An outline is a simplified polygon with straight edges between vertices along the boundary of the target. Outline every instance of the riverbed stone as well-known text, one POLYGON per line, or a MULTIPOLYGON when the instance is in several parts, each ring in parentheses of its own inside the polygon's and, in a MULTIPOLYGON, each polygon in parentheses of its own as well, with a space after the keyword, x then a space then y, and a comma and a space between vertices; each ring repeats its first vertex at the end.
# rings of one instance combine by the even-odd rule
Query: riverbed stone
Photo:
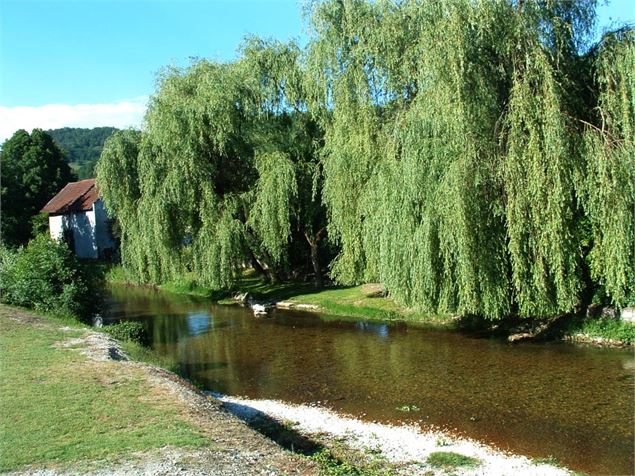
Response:
POLYGON ((619 318, 619 314, 615 308, 611 307, 605 307, 602 309, 601 316, 602 318, 608 320, 614 319, 618 319, 619 318))
POLYGON ((624 322, 629 322, 627 323, 635 324, 635 307, 628 307, 630 308, 626 308, 622 309, 621 314, 621 320, 624 322))

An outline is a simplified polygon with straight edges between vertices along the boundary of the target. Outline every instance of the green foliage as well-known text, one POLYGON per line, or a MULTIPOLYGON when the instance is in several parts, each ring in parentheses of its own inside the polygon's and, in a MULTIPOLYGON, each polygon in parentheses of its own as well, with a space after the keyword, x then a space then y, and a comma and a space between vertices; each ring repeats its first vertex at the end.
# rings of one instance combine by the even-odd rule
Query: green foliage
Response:
MULTIPOLYGON (((393 2, 334 1, 314 2, 310 10, 313 33, 307 60, 314 109, 326 130, 323 152, 324 195, 329 215, 329 235, 341 248, 332 269, 335 277, 345 284, 379 279, 397 300, 434 312, 478 314, 497 319, 510 313, 538 317, 571 311, 580 300, 585 281, 581 264, 584 252, 579 220, 586 197, 579 184, 594 178, 584 172, 589 157, 580 151, 582 123, 575 115, 589 113, 576 94, 590 87, 584 81, 588 61, 579 55, 591 30, 594 14, 594 2, 477 2, 455 0, 444 2, 393 2)), ((601 206, 612 207, 621 188, 619 214, 596 208, 592 222, 602 222, 607 237, 603 246, 599 233, 591 244, 593 269, 612 261, 610 293, 618 297, 633 269, 632 248, 632 171, 625 154, 614 156, 613 174, 622 177, 599 192, 601 206)), ((634 77, 627 34, 618 39, 625 53, 618 57, 622 121, 633 124, 633 98, 626 93, 634 77)))
POLYGON ((2 185, 0 192, 0 199, 2 203, 2 213, 0 217, 0 225, 2 232, 2 243, 6 246, 15 246, 26 243, 32 235, 32 217, 64 186, 74 178, 62 152, 50 136, 40 129, 34 129, 31 134, 23 130, 19 130, 9 139, 4 142, 0 151, 1 173, 0 181, 2 185))
POLYGON ((31 218, 31 227, 32 239, 40 235, 49 233, 49 217, 47 213, 39 213, 31 218))
POLYGON ((68 314, 80 319, 88 319, 95 309, 99 298, 94 277, 90 276, 82 267, 65 243, 53 241, 46 235, 41 235, 30 241, 28 245, 13 252, 4 250, 1 257, 0 280, 0 288, 2 292, 2 301, 11 304, 59 314, 68 314))
POLYGON ((124 268, 120 265, 111 265, 105 270, 104 274, 104 278, 106 282, 126 283, 130 280, 124 268))
POLYGON ((628 295, 635 291, 635 252, 634 248, 635 190, 635 73, 635 32, 631 30, 605 35, 595 57, 596 82, 599 89, 597 109, 598 126, 588 125, 584 134, 584 152, 587 163, 587 172, 583 186, 586 193, 585 208, 591 221, 593 233, 593 247, 589 257, 593 276, 606 290, 615 305, 622 306, 627 305, 628 295))
POLYGON ((593 337, 597 337, 617 341, 627 345, 631 345, 635 343, 635 326, 631 323, 621 321, 614 319, 585 319, 580 322, 574 322, 567 331, 568 334, 575 334, 579 333, 593 337))
POLYGON ((441 468, 446 470, 450 470, 460 468, 474 468, 482 463, 479 459, 452 452, 432 452, 427 459, 427 463, 435 467, 441 468))
POLYGON ((336 458, 331 453, 328 449, 323 449, 310 457, 319 465, 319 466, 323 474, 330 476, 352 476, 365 474, 369 474, 362 469, 357 467, 354 465, 336 458))
POLYGON ((318 162, 313 141, 320 132, 299 109, 302 95, 296 62, 299 51, 296 46, 250 39, 243 46, 244 58, 232 65, 199 61, 184 69, 166 69, 161 75, 158 93, 151 99, 143 133, 128 131, 116 133, 107 141, 97 167, 97 181, 107 206, 116 216, 120 226, 122 263, 133 278, 139 282, 166 283, 193 271, 200 285, 216 290, 230 288, 245 262, 255 263, 273 279, 286 263, 291 240, 307 238, 317 242, 324 213, 320 206, 315 177, 318 162))
POLYGON ((578 245, 573 235, 574 196, 573 175, 578 157, 572 156, 563 106, 554 71, 546 56, 537 45, 517 67, 514 75, 506 124, 507 132, 506 142, 507 154, 503 159, 502 170, 506 200, 505 208, 509 255, 511 260, 512 280, 521 315, 551 315, 572 309, 576 302, 580 285, 577 273, 578 245))
POLYGON ((61 149, 65 151, 66 159, 74 170, 80 180, 82 179, 94 177, 94 169, 101 153, 105 142, 118 129, 111 127, 98 127, 90 129, 82 128, 64 128, 45 131, 51 136, 61 149))
POLYGON ((149 345, 149 336, 146 328, 142 323, 133 321, 125 321, 109 325, 103 327, 103 330, 114 338, 123 341, 131 341, 143 345, 149 345))
POLYGON ((259 176, 256 186, 256 198, 251 211, 250 223, 261 240, 263 247, 268 250, 275 263, 280 261, 286 249, 286 245, 291 233, 290 212, 298 193, 294 165, 286 156, 280 153, 262 156, 257 161, 257 167, 259 176))
POLYGON ((571 312, 601 289, 616 306, 624 306, 633 295, 634 271, 634 53, 632 28, 613 32, 585 54, 595 15, 595 1, 535 2, 448 0, 443 2, 328 0, 311 2, 307 9, 311 32, 308 48, 250 37, 243 43, 238 60, 232 63, 195 62, 189 68, 164 70, 150 105, 143 133, 116 135, 106 145, 96 174, 108 206, 119 217, 122 233, 123 266, 138 281, 160 284, 194 272, 200 285, 214 289, 231 288, 245 265, 250 265, 273 281, 312 268, 319 286, 323 259, 334 253, 330 276, 341 284, 380 282, 397 302, 429 313, 477 315, 496 320, 510 315, 538 318, 571 312))

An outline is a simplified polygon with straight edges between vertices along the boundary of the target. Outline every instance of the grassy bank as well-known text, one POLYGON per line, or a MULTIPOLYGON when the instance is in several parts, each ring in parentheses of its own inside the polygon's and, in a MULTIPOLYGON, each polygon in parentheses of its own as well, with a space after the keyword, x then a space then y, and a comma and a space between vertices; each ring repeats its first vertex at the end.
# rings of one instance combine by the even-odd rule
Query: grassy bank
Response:
MULTIPOLYGON (((320 312, 328 315, 358 319, 385 321, 390 320, 399 320, 440 325, 449 325, 451 316, 441 316, 425 314, 414 309, 401 306, 382 294, 382 288, 375 283, 349 287, 339 286, 330 286, 318 291, 312 283, 300 282, 268 283, 249 269, 243 274, 232 289, 222 291, 210 289, 200 285, 193 276, 188 276, 156 286, 161 291, 211 299, 223 304, 234 304, 233 295, 247 293, 257 301, 287 301, 294 304, 306 304, 318 307, 320 312)), ((106 274, 106 281, 114 283, 131 283, 121 266, 114 266, 106 274)))
MULTIPOLYGON (((294 474, 311 475, 392 474, 390 465, 382 465, 379 472, 373 459, 360 458, 357 450, 342 448, 340 456, 333 456, 330 449, 294 432, 293 440, 310 442, 311 451, 305 452, 300 448, 286 448, 283 441, 274 438, 283 448, 263 436, 270 436, 255 426, 251 428, 225 412, 219 403, 191 390, 189 385, 153 366, 142 365, 134 361, 113 359, 108 348, 99 348, 99 341, 113 345, 104 335, 66 318, 38 315, 28 311, 0 304, 0 409, 0 472, 49 470, 81 474, 95 470, 131 474, 206 474, 213 470, 223 474, 294 474)), ((158 361, 152 351, 131 342, 119 342, 129 356, 168 367, 169 362, 158 361)))
POLYGON ((574 318, 564 326, 560 335, 566 339, 577 342, 587 343, 625 345, 635 345, 635 325, 613 319, 591 318, 574 318))
POLYGON ((0 345, 2 349, 0 391, 2 407, 0 449, 0 471, 10 471, 29 465, 45 465, 61 466, 78 461, 106 459, 166 445, 181 446, 199 446, 205 444, 204 435, 181 414, 178 408, 165 401, 161 391, 149 385, 138 370, 128 367, 124 373, 114 365, 100 364, 96 373, 95 363, 87 362, 85 356, 61 347, 63 342, 82 336, 85 331, 79 327, 62 327, 37 323, 26 325, 14 317, 22 311, 0 305, 0 345))
MULTIPOLYGON (((233 289, 224 291, 213 290, 198 284, 193 276, 189 276, 157 286, 163 291, 212 299, 222 304, 234 304, 232 296, 242 293, 248 293, 257 301, 286 301, 295 305, 303 305, 316 306, 315 310, 329 316, 335 316, 346 319, 360 319, 373 321, 386 321, 397 320, 419 325, 446 328, 460 328, 469 332, 487 333, 505 338, 515 327, 531 325, 532 320, 511 319, 495 322, 472 316, 464 318, 459 318, 448 315, 432 315, 415 309, 402 306, 384 295, 382 287, 376 283, 349 287, 333 286, 317 291, 311 283, 293 282, 271 284, 265 282, 252 271, 247 271, 240 278, 233 289)), ((561 339, 595 344, 622 345, 635 345, 635 326, 631 324, 609 319, 572 316, 557 320, 558 324, 543 337, 550 339, 561 339)), ((111 282, 126 282, 125 272, 119 267, 114 267, 107 274, 107 280, 111 282)))

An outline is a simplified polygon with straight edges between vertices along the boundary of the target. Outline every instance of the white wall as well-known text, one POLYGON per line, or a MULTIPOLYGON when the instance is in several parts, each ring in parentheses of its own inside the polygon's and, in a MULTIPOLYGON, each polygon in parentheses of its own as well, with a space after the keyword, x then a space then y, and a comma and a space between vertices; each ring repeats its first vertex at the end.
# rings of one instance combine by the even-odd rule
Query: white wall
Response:
POLYGON ((73 213, 67 216, 68 224, 67 228, 73 231, 74 244, 76 255, 81 258, 90 258, 94 259, 98 258, 98 252, 95 229, 95 214, 93 210, 88 211, 73 213))
POLYGON ((101 257, 103 257, 107 250, 114 252, 115 244, 110 232, 110 227, 108 215, 103 203, 102 199, 98 199, 93 205, 93 209, 95 216, 95 229, 96 243, 101 257))
POLYGON ((67 229, 72 233, 75 254, 81 258, 90 258, 94 259, 98 257, 98 252, 95 234, 95 214, 93 210, 80 212, 63 215, 49 216, 49 226, 50 234, 53 239, 60 240, 64 239, 64 234, 67 229))
POLYGON ((110 233, 109 221, 107 213, 103 205, 103 201, 99 198, 93 205, 92 210, 63 215, 49 216, 49 227, 51 238, 59 240, 63 239, 65 230, 69 230, 72 234, 75 254, 81 258, 98 259, 108 253, 113 253, 116 245, 110 233))
POLYGON ((49 229, 51 238, 57 240, 62 239, 63 235, 64 225, 64 216, 60 215, 55 216, 49 216, 49 229))

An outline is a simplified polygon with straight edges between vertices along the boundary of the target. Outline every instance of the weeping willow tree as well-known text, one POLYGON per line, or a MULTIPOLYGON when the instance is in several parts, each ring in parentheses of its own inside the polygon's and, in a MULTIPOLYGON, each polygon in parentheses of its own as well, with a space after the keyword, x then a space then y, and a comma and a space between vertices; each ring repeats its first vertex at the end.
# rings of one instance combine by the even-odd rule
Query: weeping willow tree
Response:
POLYGON ((138 281, 162 283, 193 272, 201 284, 217 289, 231 287, 238 270, 248 263, 273 280, 286 263, 294 225, 301 222, 303 232, 310 233, 313 223, 303 211, 315 205, 315 194, 308 196, 301 188, 308 163, 318 166, 313 150, 320 131, 302 119, 301 79, 297 65, 300 50, 295 46, 251 38, 246 41, 240 61, 224 64, 200 61, 184 69, 168 69, 161 74, 157 93, 151 99, 142 133, 114 136, 100 159, 97 177, 108 207, 118 217, 122 230, 122 255, 124 265, 138 281), (134 176, 134 188, 122 179, 134 176), (300 198, 311 202, 299 204, 300 198))
POLYGON ((322 270, 320 244, 325 236, 325 212, 321 202, 321 173, 318 151, 321 146, 322 131, 308 113, 303 71, 301 67, 301 51, 295 44, 261 40, 253 37, 246 40, 241 51, 241 64, 255 85, 256 119, 252 139, 256 153, 256 166, 258 178, 253 190, 254 199, 247 224, 253 231, 259 242, 275 264, 300 265, 298 257, 289 255, 292 249, 300 250, 300 261, 305 257, 310 260, 316 286, 322 286, 322 270), (297 246, 304 241, 308 247, 308 253, 304 251, 307 247, 297 246))
POLYGON ((595 53, 595 81, 599 93, 594 116, 595 124, 587 124, 584 136, 584 152, 588 168, 584 183, 586 195, 585 205, 592 224, 592 239, 593 245, 589 258, 593 277, 606 291, 615 305, 622 306, 635 303, 635 244, 634 231, 635 209, 635 32, 631 28, 605 35, 595 53))
POLYGON ((105 142, 100 159, 97 164, 95 171, 97 176, 101 195, 105 202, 107 209, 116 211, 116 215, 120 231, 120 251, 123 261, 127 263, 127 267, 132 270, 131 275, 138 276, 145 270, 145 265, 139 262, 138 257, 143 255, 140 249, 136 248, 141 243, 133 238, 139 234, 138 206, 141 196, 141 190, 139 180, 138 160, 141 141, 141 132, 133 130, 115 131, 105 142))
POLYGON ((585 164, 577 150, 580 128, 570 117, 577 106, 570 93, 575 81, 578 53, 593 23, 593 2, 525 2, 452 0, 444 2, 396 2, 330 1, 314 4, 312 11, 313 38, 309 47, 309 72, 326 133, 323 159, 325 175, 324 193, 329 213, 329 233, 342 246, 332 271, 340 281, 352 283, 376 279, 382 282, 396 299, 434 311, 482 314, 494 318, 513 313, 528 316, 542 316, 569 311, 576 305, 582 284, 579 267, 582 255, 574 221, 580 209, 573 174, 585 164))
POLYGON ((98 167, 98 180, 108 205, 121 220, 123 262, 140 281, 162 282, 192 271, 203 284, 216 288, 229 288, 241 266, 250 265, 272 280, 312 268, 318 286, 328 246, 338 250, 330 274, 341 283, 381 282, 396 300, 434 312, 476 314, 494 318, 510 315, 541 317, 573 311, 591 287, 601 286, 617 306, 627 304, 633 292, 633 87, 633 33, 630 29, 606 36, 598 47, 583 55, 594 20, 595 2, 586 0, 559 1, 491 0, 402 1, 328 0, 311 3, 307 10, 312 32, 305 52, 292 43, 247 38, 235 63, 196 62, 187 69, 166 69, 151 101, 143 132, 117 134, 107 145, 98 167))

